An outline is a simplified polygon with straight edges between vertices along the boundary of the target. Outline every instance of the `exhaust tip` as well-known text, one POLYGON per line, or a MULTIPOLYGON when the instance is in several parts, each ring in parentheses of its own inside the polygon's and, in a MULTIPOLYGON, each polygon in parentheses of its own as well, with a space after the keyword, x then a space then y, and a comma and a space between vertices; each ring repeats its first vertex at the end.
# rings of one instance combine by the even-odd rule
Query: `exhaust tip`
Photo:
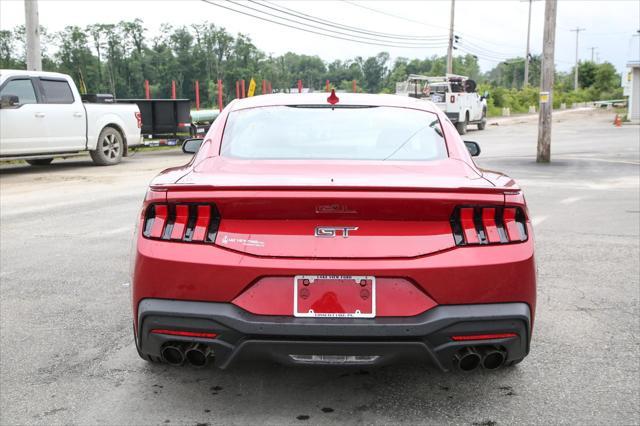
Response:
POLYGON ((500 368, 504 363, 506 359, 506 354, 504 351, 497 349, 493 348, 485 351, 483 355, 482 364, 483 368, 490 370, 494 370, 500 368))
POLYGON ((171 365, 178 366, 183 365, 185 357, 182 351, 179 347, 170 345, 164 347, 161 352, 161 356, 163 361, 171 365))
POLYGON ((207 364, 209 359, 210 349, 203 345, 196 344, 190 347, 185 351, 185 355, 188 362, 195 367, 205 367, 207 364))
POLYGON ((458 367, 461 371, 468 372, 475 370, 480 364, 481 358, 477 351, 474 348, 468 347, 461 350, 455 355, 455 359, 458 367))

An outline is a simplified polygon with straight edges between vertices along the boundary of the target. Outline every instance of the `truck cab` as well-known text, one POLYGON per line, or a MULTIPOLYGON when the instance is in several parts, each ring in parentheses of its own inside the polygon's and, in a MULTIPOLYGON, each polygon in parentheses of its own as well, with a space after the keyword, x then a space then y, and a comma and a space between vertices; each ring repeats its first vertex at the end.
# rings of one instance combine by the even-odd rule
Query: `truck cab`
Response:
POLYGON ((119 104, 84 104, 77 88, 70 76, 58 73, 17 70, 0 70, 0 160, 22 159, 33 165, 44 165, 50 163, 54 157, 67 157, 88 151, 96 165, 116 165, 126 153, 128 146, 140 144, 140 131, 141 123, 137 105, 119 104))
POLYGON ((480 96, 476 90, 476 83, 467 77, 453 74, 447 74, 443 77, 435 77, 411 74, 405 82, 396 83, 396 94, 431 101, 444 111, 448 118, 456 127, 460 134, 466 134, 468 124, 477 124, 479 130, 483 130, 486 125, 486 101, 484 96, 480 96))

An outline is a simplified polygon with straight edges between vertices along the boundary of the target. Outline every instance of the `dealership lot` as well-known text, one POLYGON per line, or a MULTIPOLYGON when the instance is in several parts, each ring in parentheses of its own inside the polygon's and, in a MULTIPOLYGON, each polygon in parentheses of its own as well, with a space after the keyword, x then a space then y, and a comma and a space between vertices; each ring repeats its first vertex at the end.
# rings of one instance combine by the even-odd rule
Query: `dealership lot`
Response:
POLYGON ((551 165, 535 164, 536 117, 503 119, 483 132, 471 131, 464 138, 478 141, 484 151, 477 162, 483 167, 508 173, 524 187, 535 227, 539 275, 538 308, 531 353, 519 366, 490 373, 442 373, 427 365, 396 365, 379 369, 287 368, 265 362, 237 365, 228 370, 177 368, 147 364, 138 358, 132 341, 128 283, 130 240, 147 181, 160 169, 185 163, 189 158, 176 150, 141 152, 110 168, 93 167, 88 157, 59 161, 46 168, 7 164, 0 169, 0 353, 1 393, 0 423, 208 424, 431 423, 452 423, 485 425, 522 423, 630 424, 638 422, 640 390, 639 352, 640 196, 639 126, 612 127, 610 113, 589 110, 555 115, 551 165))

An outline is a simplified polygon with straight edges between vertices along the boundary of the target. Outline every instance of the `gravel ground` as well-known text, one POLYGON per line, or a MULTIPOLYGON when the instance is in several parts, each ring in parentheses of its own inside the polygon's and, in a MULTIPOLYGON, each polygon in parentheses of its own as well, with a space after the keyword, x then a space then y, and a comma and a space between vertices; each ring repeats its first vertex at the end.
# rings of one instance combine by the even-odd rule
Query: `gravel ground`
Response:
POLYGON ((640 126, 612 127, 609 112, 581 111, 555 115, 551 165, 535 164, 537 117, 497 120, 483 132, 472 131, 465 137, 482 145, 481 166, 511 174, 524 187, 535 227, 539 275, 538 308, 531 354, 519 366, 491 373, 444 374, 426 365, 398 365, 377 369, 287 368, 267 363, 240 364, 228 370, 173 368, 148 364, 138 358, 132 340, 128 280, 130 244, 134 221, 148 181, 160 169, 186 162, 188 158, 175 150, 140 153, 111 168, 93 167, 87 158, 57 160, 46 169, 14 164, 0 167, 0 424, 373 424, 406 423, 487 425, 506 424, 640 424, 639 356, 640 228, 640 126))

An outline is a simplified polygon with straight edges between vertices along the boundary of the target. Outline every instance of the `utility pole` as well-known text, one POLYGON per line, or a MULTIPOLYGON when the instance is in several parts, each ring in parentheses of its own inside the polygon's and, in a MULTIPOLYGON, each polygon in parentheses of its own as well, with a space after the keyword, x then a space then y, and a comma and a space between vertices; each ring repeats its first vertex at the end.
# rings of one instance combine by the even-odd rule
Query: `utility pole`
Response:
POLYGON ((533 0, 529 0, 529 9, 528 20, 527 39, 526 48, 525 63, 524 78, 523 87, 528 86, 529 82, 529 67, 530 45, 530 38, 531 18, 532 4, 533 0))
POLYGON ((589 48, 591 51, 591 62, 594 62, 594 53, 597 48, 598 47, 591 47, 589 48))
POLYGON ((579 34, 580 32, 586 30, 583 28, 576 27, 575 29, 569 31, 576 32, 576 51, 575 56, 576 56, 574 72, 574 90, 578 90, 578 73, 579 61, 578 63, 579 58, 578 53, 579 53, 578 48, 579 34))
POLYGON ((26 41, 26 58, 27 70, 32 71, 42 71, 42 66, 40 40, 39 26, 38 7, 37 0, 25 0, 25 19, 26 41))
POLYGON ((451 0, 450 24, 448 49, 447 56, 447 73, 449 74, 453 73, 453 53, 454 31, 454 20, 455 0, 451 0))
POLYGON ((545 16, 541 78, 541 83, 537 153, 537 162, 542 163, 546 163, 550 162, 550 154, 551 132, 552 118, 554 67, 554 57, 556 22, 557 0, 546 0, 545 9, 545 16))

